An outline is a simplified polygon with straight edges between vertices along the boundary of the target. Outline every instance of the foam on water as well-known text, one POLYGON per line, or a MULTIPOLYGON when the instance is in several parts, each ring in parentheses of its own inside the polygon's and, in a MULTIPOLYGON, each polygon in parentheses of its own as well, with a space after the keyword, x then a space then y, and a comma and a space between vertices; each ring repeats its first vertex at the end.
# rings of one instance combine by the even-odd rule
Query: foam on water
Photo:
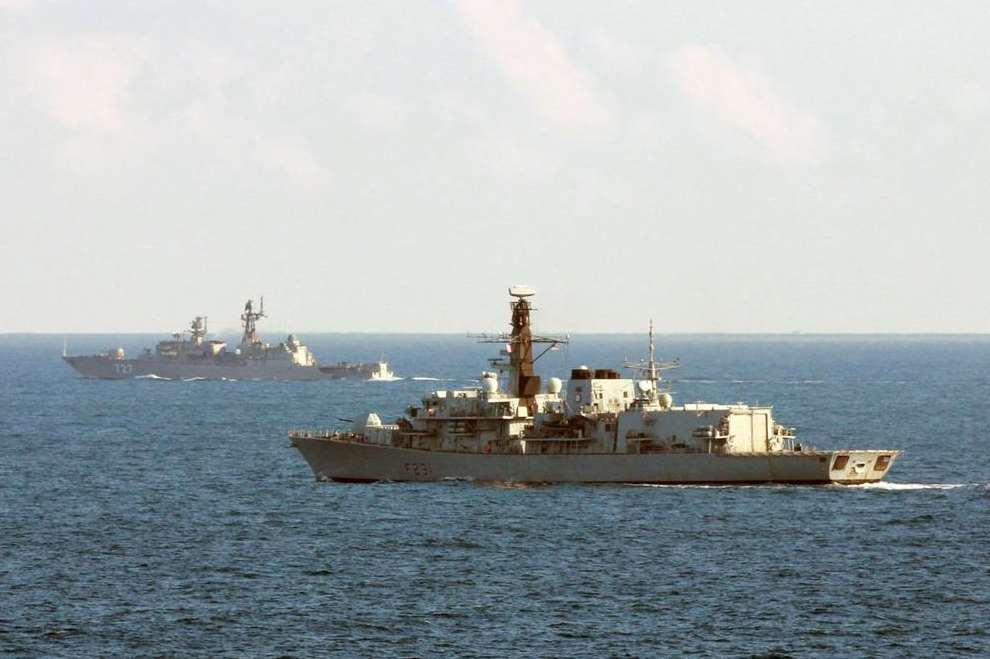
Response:
POLYGON ((961 483, 902 483, 896 482, 880 481, 880 482, 846 485, 841 485, 837 487, 844 488, 861 490, 866 489, 874 490, 895 491, 936 490, 951 490, 970 486, 973 484, 961 483))

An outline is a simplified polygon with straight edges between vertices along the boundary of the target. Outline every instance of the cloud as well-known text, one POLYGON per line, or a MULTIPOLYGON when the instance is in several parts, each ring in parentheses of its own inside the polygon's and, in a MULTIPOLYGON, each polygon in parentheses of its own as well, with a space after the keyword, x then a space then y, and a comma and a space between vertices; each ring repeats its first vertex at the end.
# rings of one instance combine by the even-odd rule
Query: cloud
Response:
POLYGON ((990 107, 990 88, 977 80, 965 80, 959 83, 951 95, 949 101, 951 107, 957 114, 968 117, 974 117, 984 114, 990 107))
POLYGON ((262 106, 265 100, 255 91, 280 73, 194 41, 171 45, 122 35, 91 34, 67 37, 43 37, 35 44, 15 49, 20 80, 34 101, 44 110, 44 116, 63 131, 52 131, 56 139, 51 149, 55 164, 75 173, 98 176, 147 164, 157 159, 174 157, 185 149, 198 149, 198 160, 221 163, 221 171, 229 173, 253 167, 265 178, 275 175, 312 190, 332 182, 332 171, 294 132, 266 121, 262 106))
POLYGON ((327 185, 331 180, 331 174, 328 168, 305 146, 285 139, 273 139, 265 137, 258 137, 255 142, 252 156, 257 163, 298 183, 306 186, 319 187, 327 185))
POLYGON ((401 129, 404 123, 405 117, 404 108, 398 100, 391 97, 376 94, 360 93, 349 96, 344 103, 344 110, 356 124, 367 130, 375 132, 389 132, 401 129))
POLYGON ((494 64, 502 76, 525 100, 537 116, 548 125, 565 134, 585 139, 597 138, 608 132, 614 122, 613 113, 599 93, 591 76, 572 62, 559 39, 536 19, 523 14, 518 0, 460 0, 454 3, 458 14, 481 50, 494 64))
POLYGON ((48 42, 31 49, 28 54, 27 85, 55 121, 69 130, 90 132, 110 136, 124 136, 133 131, 133 119, 129 111, 132 85, 136 79, 148 54, 148 47, 139 39, 116 36, 88 36, 48 42))
POLYGON ((621 39, 610 33, 597 28, 589 34, 587 39, 589 45, 597 57, 599 64, 606 73, 611 76, 637 77, 642 73, 650 55, 648 50, 634 43, 621 39))
POLYGON ((806 164, 826 159, 830 150, 829 137, 822 123, 813 112, 798 107, 756 61, 734 57, 716 46, 688 45, 675 51, 665 62, 666 73, 683 96, 708 119, 729 130, 730 135, 737 140, 741 137, 754 146, 759 154, 773 161, 784 164, 806 164))
POLYGON ((538 181, 551 177, 558 172, 561 166, 561 159, 554 153, 541 148, 519 138, 507 131, 492 129, 485 132, 476 138, 467 142, 467 150, 482 168, 503 179, 538 181))
POLYGON ((0 0, 0 10, 7 9, 15 10, 28 8, 34 4, 34 0, 0 0))

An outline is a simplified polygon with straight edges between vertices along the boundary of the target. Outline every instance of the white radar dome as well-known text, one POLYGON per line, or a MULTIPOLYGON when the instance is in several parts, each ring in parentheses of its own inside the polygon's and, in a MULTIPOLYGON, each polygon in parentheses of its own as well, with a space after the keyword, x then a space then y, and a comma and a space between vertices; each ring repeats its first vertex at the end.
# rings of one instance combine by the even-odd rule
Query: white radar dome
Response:
POLYGON ((643 392, 650 392, 653 388, 653 383, 649 380, 642 380, 637 383, 639 389, 643 392))
POLYGON ((548 393, 553 394, 558 394, 562 389, 562 380, 556 377, 550 377, 547 383, 547 387, 548 393))
POLYGON ((669 408, 672 404, 672 396, 668 393, 664 392, 659 397, 659 402, 662 408, 669 408))
POLYGON ((487 393, 496 393, 498 390, 498 381, 496 378, 487 376, 482 378, 482 390, 487 393))

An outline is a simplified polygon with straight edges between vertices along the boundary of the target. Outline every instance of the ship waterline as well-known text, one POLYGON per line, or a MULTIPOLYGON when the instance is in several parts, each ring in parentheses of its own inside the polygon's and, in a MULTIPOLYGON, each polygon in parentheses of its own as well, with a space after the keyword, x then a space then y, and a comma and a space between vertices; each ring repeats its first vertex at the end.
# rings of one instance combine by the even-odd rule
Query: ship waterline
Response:
POLYGON ((325 379, 318 369, 275 360, 233 361, 222 362, 214 361, 200 363, 170 362, 139 358, 135 359, 108 359, 94 355, 64 356, 65 361, 81 374, 87 377, 102 379, 158 378, 172 380, 185 379, 274 380, 314 380, 325 379))

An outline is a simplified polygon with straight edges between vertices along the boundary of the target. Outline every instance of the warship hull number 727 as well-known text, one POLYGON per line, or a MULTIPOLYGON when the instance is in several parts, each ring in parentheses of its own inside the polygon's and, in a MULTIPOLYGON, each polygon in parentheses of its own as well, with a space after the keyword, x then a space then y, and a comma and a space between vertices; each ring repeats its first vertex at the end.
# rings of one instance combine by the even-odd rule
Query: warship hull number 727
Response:
POLYGON ((637 376, 623 379, 614 369, 573 368, 565 389, 562 380, 551 377, 543 388, 533 369, 535 346, 565 343, 566 337, 534 336, 530 327, 532 289, 518 285, 510 289, 512 315, 511 334, 481 335, 481 341, 508 344, 504 358, 490 360, 494 371, 484 371, 479 389, 433 392, 394 424, 383 424, 377 415, 369 412, 346 432, 294 431, 288 435, 318 478, 345 482, 467 480, 527 483, 566 482, 705 484, 789 483, 801 484, 858 484, 883 480, 900 452, 895 450, 817 450, 797 442, 793 430, 774 422, 771 407, 698 403, 675 405, 659 374, 677 363, 657 363, 651 322, 648 359, 624 365, 637 376))

